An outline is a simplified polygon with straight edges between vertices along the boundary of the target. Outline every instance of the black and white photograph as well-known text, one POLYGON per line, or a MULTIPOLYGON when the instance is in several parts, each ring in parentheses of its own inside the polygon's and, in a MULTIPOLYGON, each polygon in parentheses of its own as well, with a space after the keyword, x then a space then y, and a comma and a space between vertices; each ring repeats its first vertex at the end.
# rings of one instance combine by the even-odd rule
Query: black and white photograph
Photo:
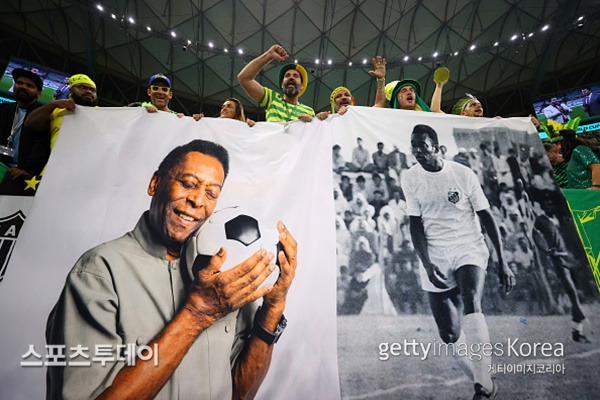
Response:
MULTIPOLYGON (((533 126, 496 119, 473 123, 474 118, 443 117, 423 123, 415 118, 389 125, 401 127, 358 132, 353 144, 345 130, 345 136, 338 135, 332 148, 336 223, 338 345, 342 398, 435 397, 436 383, 444 386, 448 398, 465 398, 469 392, 485 395, 500 392, 509 397, 523 395, 512 382, 522 377, 495 370, 518 364, 522 367, 536 362, 585 371, 585 361, 569 362, 568 348, 598 351, 588 338, 594 331, 599 296, 567 204, 557 185, 550 164, 533 126), (510 355, 507 349, 509 341, 550 343, 561 347, 561 354, 546 360, 541 355, 510 355), (406 355, 403 350, 406 342, 453 349, 467 348, 473 353, 443 357, 435 352, 406 355), (497 352, 479 356, 475 349, 484 343, 497 346, 497 352)), ((585 389, 574 385, 585 396, 585 389)))

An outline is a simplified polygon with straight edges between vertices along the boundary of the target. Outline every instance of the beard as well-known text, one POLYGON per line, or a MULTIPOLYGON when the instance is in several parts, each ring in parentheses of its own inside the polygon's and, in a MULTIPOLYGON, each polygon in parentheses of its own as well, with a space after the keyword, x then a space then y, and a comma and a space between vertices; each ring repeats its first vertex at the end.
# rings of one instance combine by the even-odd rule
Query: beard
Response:
POLYGON ((299 86, 300 85, 296 84, 294 86, 290 88, 289 86, 284 87, 283 92, 286 96, 290 97, 294 97, 299 94, 300 90, 299 86))
POLYGON ((75 104, 85 106, 89 106, 94 107, 92 106, 97 106, 98 102, 97 96, 93 101, 91 101, 79 96, 75 93, 71 93, 71 96, 75 104))
POLYGON ((19 102, 27 104, 32 102, 38 98, 37 93, 32 95, 29 94, 26 90, 22 89, 20 89, 14 93, 15 97, 15 99, 19 102))

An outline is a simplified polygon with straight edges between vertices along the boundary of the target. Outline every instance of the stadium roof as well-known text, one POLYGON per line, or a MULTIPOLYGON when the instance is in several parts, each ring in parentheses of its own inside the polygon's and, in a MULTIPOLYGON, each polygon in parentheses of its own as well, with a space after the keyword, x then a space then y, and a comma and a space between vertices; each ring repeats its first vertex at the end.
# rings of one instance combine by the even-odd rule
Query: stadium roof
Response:
MULTIPOLYGON (((600 0, 454 0, 450 1, 332 0, 321 1, 307 0, 38 0, 8 0, 0 10, 0 59, 5 65, 13 55, 71 73, 86 72, 97 81, 102 104, 120 105, 145 98, 148 77, 160 71, 171 77, 175 94, 173 108, 188 113, 214 110, 226 97, 239 97, 252 112, 259 109, 238 84, 236 76, 246 63, 277 42, 289 52, 291 62, 297 60, 309 70, 309 85, 301 101, 319 110, 328 109, 330 91, 341 84, 351 89, 359 105, 373 105, 375 94, 375 80, 368 74, 372 57, 381 53, 388 61, 387 82, 408 76, 421 81, 427 101, 433 92, 432 74, 438 65, 451 69, 450 81, 443 90, 444 109, 468 92, 478 96, 492 115, 512 115, 530 111, 530 97, 600 80, 600 0)), ((259 77, 264 85, 276 87, 279 64, 270 64, 259 77)))

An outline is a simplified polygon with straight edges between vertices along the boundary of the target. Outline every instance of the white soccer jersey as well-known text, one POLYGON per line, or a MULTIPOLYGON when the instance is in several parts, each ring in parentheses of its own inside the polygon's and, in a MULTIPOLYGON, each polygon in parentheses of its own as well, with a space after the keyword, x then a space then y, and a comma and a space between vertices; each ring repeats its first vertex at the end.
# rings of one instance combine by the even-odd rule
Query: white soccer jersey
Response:
POLYGON ((428 172, 419 164, 415 164, 404 174, 401 185, 406 198, 408 215, 422 217, 428 245, 439 246, 450 246, 483 240, 480 224, 476 212, 490 207, 488 201, 481 188, 477 177, 471 169, 458 163, 445 159, 443 167, 439 172, 428 172))

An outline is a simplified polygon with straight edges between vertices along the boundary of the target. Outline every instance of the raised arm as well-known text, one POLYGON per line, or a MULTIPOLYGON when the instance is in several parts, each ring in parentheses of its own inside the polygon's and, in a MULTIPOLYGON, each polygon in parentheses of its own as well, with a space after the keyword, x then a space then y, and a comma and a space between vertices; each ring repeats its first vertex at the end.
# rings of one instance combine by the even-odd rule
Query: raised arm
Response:
POLYGON ((53 101, 31 112, 25 121, 24 126, 28 129, 36 131, 41 131, 49 128, 49 118, 53 111, 57 108, 64 108, 68 110, 75 110, 75 104, 70 100, 66 99, 62 99, 53 101))
POLYGON ((264 94, 264 87, 259 83, 255 79, 259 72, 270 62, 274 60, 281 61, 287 58, 288 54, 282 46, 276 44, 264 53, 253 60, 244 67, 237 76, 239 82, 249 96, 253 98, 255 101, 260 102, 264 94))
POLYGON ((442 83, 435 82, 436 86, 431 100, 430 107, 433 112, 442 113, 444 112, 441 109, 441 104, 442 92, 444 84, 442 83))
POLYGON ((376 56, 373 60, 373 65, 374 69, 368 72, 377 79, 377 89, 375 102, 374 107, 382 108, 386 108, 385 86, 386 66, 386 60, 380 56, 376 56))

